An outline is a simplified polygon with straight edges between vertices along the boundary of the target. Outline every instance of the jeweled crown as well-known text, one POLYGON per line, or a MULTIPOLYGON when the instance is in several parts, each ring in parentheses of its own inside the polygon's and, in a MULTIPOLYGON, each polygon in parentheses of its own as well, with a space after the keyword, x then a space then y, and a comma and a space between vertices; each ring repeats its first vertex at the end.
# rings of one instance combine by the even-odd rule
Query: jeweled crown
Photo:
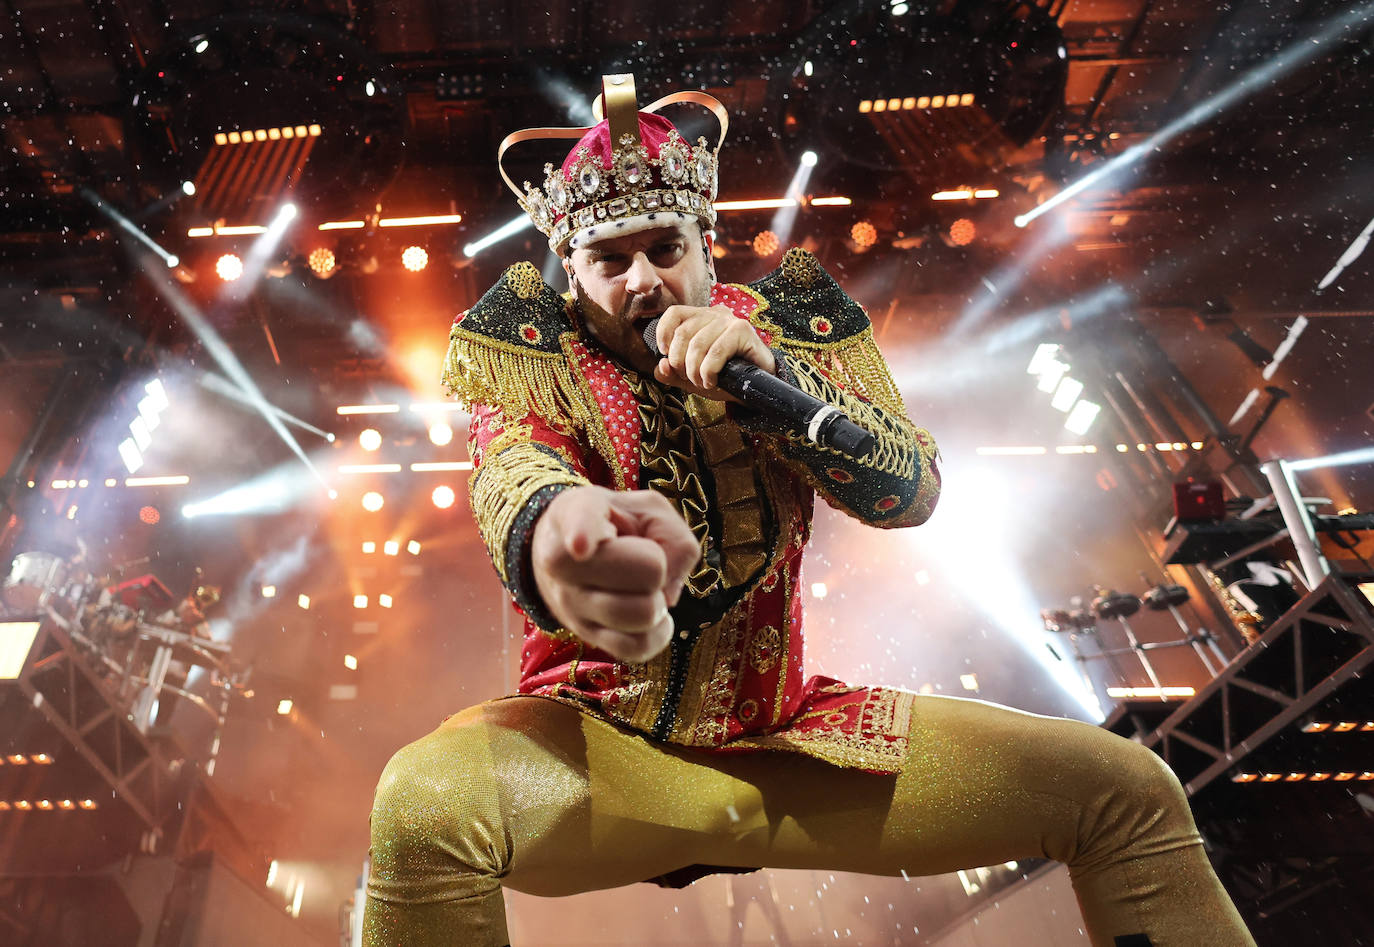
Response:
POLYGON ((546 163, 542 186, 527 181, 518 190, 502 167, 501 172, 522 207, 556 253, 602 237, 622 235, 694 217, 708 230, 715 225, 719 142, 714 149, 703 136, 691 146, 668 120, 654 111, 673 102, 691 101, 711 109, 721 121, 721 142, 728 123, 723 106, 712 97, 698 92, 679 93, 661 99, 641 111, 635 105, 632 76, 607 76, 600 101, 607 102, 607 118, 586 129, 530 129, 510 135, 501 146, 497 161, 512 144, 529 139, 580 137, 559 168, 546 163))

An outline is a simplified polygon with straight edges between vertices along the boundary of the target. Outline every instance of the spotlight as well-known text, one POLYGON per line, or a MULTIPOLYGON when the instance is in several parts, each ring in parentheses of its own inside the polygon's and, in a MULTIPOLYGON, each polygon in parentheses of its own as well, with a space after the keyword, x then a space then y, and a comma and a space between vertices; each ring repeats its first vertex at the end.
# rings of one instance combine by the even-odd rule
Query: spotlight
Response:
POLYGON ((402 262, 404 267, 411 272, 418 272, 424 270, 429 260, 429 256, 425 248, 413 245, 405 248, 402 254, 402 262))
POLYGON ((407 545, 407 550, 410 554, 418 556, 421 550, 421 544, 415 540, 410 540, 407 545))
POLYGON ((277 591, 275 585, 263 585, 261 588, 262 597, 267 598, 271 598, 275 597, 277 591))
POLYGON ((755 254, 762 258, 770 257, 777 253, 779 248, 779 240, 777 234, 768 229, 757 234, 753 240, 752 245, 755 254))
POLYGON ((960 218, 951 225, 949 233, 951 241, 955 246, 965 246, 972 242, 976 235, 976 226, 972 221, 966 218, 960 218))
POLYGON ((877 231, 875 226, 867 220, 861 220, 853 225, 851 229, 851 238, 857 249, 864 252, 877 242, 877 231))
POLYGON ((807 149, 801 156, 800 161, 802 165, 809 167, 814 167, 818 161, 818 156, 816 152, 807 149))
POLYGON ((277 713, 284 716, 291 714, 293 707, 293 701, 289 698, 280 699, 277 708, 277 713))
POLYGON ((363 554, 372 554, 376 552, 376 545, 375 541, 363 541, 361 547, 363 554))
POLYGON ((429 436, 431 441, 437 446, 446 446, 452 441, 453 435, 453 430, 447 423, 441 422, 437 422, 429 427, 429 436))
POLYGON ((298 606, 303 610, 308 610, 310 606, 311 601, 308 595, 300 594, 298 597, 298 606))
POLYGON ((1068 416, 1064 425, 1067 430, 1080 435, 1085 435, 1098 415, 1101 409, 1100 405, 1087 400, 1079 400, 1068 416))
POLYGON ((388 556, 394 556, 398 555, 400 547, 398 541, 392 540, 385 542, 383 548, 384 554, 388 556))
POLYGON ((362 449, 370 452, 378 450, 382 442, 382 437, 376 429, 368 428, 359 433, 359 444, 362 449))
POLYGON ((328 278, 334 274, 337 268, 337 260, 332 250, 324 247, 317 247, 308 254, 308 265, 317 277, 324 279, 328 278))
POLYGON ((147 525, 156 525, 160 520, 160 512, 155 506, 147 505, 141 508, 139 512, 139 518, 141 522, 147 525))
POLYGON ((1066 375, 1062 379, 1054 391, 1051 401, 1051 407, 1062 412, 1069 412, 1083 390, 1083 384, 1077 380, 1066 375))
POLYGON ((356 609, 366 609, 368 604, 368 596, 365 594, 356 594, 353 598, 353 607, 356 609))
POLYGON ((363 495, 361 502, 364 509, 370 512, 378 512, 384 505, 384 499, 382 495, 375 491, 369 491, 363 495))
POLYGON ((431 496, 432 501, 437 508, 442 509, 450 508, 454 504, 456 497, 454 490, 450 487, 446 485, 441 485, 433 489, 431 496))
POLYGON ((194 183, 188 180, 182 183, 181 188, 185 196, 193 196, 196 192, 196 187, 194 183))
POLYGON ((378 594, 378 603, 380 607, 391 609, 393 605, 393 601, 391 595, 384 593, 378 594))
POLYGON ((225 282, 229 282, 239 279, 243 273, 243 261, 236 255, 231 253, 220 256, 216 262, 215 268, 218 276, 225 282))
POLYGON ((352 670, 356 670, 358 666, 357 658, 351 654, 346 654, 344 657, 344 664, 347 669, 352 670))

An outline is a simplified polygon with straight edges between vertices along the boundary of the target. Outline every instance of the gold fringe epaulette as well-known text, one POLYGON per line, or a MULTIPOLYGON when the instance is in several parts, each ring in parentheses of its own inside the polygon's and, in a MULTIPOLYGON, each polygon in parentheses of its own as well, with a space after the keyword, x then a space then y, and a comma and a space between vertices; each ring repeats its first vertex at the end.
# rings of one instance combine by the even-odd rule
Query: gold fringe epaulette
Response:
POLYGON ((787 354, 813 364, 841 386, 885 408, 904 414, 902 399, 873 337, 872 328, 865 310, 844 291, 810 252, 796 246, 788 250, 777 269, 746 287, 765 302, 750 320, 772 336, 772 344, 787 354))
POLYGON ((508 268, 499 281, 471 308, 458 316, 452 327, 441 379, 448 393, 468 403, 482 403, 498 408, 511 417, 521 417, 532 411, 550 420, 578 418, 587 413, 563 345, 575 332, 561 296, 545 283, 533 265, 523 261, 508 268))

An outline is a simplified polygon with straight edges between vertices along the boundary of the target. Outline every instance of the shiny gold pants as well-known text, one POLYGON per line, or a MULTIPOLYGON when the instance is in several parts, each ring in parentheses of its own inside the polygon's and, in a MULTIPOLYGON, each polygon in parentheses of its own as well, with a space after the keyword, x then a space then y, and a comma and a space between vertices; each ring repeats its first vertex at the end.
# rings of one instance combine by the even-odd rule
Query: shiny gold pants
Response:
POLYGON ((1091 725, 1018 712, 977 701, 931 696, 916 699, 907 767, 900 776, 874 776, 787 753, 710 754, 665 747, 557 702, 533 697, 505 699, 470 708, 395 755, 381 777, 372 818, 372 865, 363 942, 369 945, 503 945, 508 942, 501 885, 540 896, 563 895, 639 882, 693 864, 841 870, 884 875, 942 873, 1029 857, 1047 857, 1067 863, 1093 945, 1111 945, 1116 936, 1145 933, 1155 947, 1252 945, 1252 941, 1208 863, 1178 780, 1152 752, 1091 725))

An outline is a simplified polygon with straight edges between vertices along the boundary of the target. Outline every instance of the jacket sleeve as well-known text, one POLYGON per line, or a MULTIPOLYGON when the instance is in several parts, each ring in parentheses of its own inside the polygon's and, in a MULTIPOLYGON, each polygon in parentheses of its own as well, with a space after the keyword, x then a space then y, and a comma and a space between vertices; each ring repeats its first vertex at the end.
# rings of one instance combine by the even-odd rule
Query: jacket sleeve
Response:
POLYGON ((939 494, 938 450, 930 433, 909 421, 902 400, 885 361, 875 343, 866 313, 838 287, 810 253, 796 249, 789 251, 778 271, 751 286, 766 303, 750 320, 778 355, 779 375, 817 399, 836 407, 875 437, 876 448, 862 460, 816 444, 801 434, 772 425, 744 410, 733 408, 734 417, 803 477, 833 507, 870 525, 891 528, 921 524, 931 515, 939 494))
POLYGON ((469 501, 480 533, 499 576, 518 607, 543 630, 556 633, 560 626, 541 600, 530 568, 530 545, 538 518, 558 494, 572 487, 589 484, 583 452, 577 440, 534 413, 510 422, 499 408, 479 404, 473 411, 468 444, 473 464, 469 501))
POLYGON ((556 632, 559 625, 540 600, 530 569, 529 546, 538 517, 561 491, 589 483, 586 452, 576 432, 585 429, 587 409, 570 372, 563 342, 573 330, 562 297, 544 283, 537 269, 527 262, 511 266, 488 292, 453 321, 441 380, 448 391, 473 409, 468 445, 474 466, 469 493, 478 528, 499 576, 521 610, 545 631, 556 632))

